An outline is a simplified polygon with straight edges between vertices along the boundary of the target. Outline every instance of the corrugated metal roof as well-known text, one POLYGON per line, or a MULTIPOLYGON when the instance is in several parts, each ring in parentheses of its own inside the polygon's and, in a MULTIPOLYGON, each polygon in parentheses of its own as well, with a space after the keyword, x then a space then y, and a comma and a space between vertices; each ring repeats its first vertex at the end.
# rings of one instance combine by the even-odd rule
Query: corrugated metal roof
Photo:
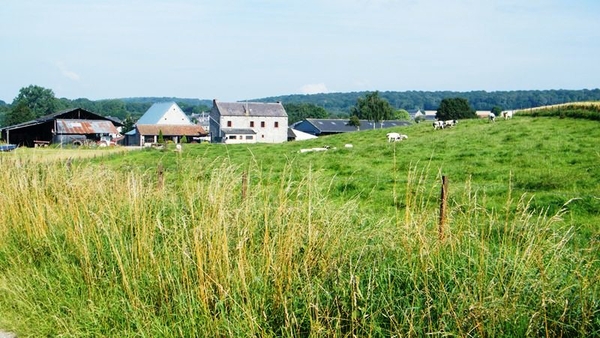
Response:
POLYGON ((159 135, 161 131, 164 136, 199 136, 207 134, 203 128, 199 125, 159 125, 153 124, 141 125, 137 124, 136 127, 140 135, 159 135))
POLYGON ((10 130, 22 128, 41 124, 63 117, 67 119, 81 119, 83 114, 83 118, 88 118, 92 117, 97 120, 106 119, 105 117, 81 108, 74 108, 65 110, 55 113, 39 117, 33 120, 10 126, 7 126, 2 129, 10 130))
POLYGON ((81 135, 90 134, 118 134, 117 130, 111 121, 101 120, 92 120, 70 119, 56 119, 56 132, 59 134, 77 134, 81 135))
POLYGON ((137 122, 137 124, 144 125, 156 124, 160 122, 162 117, 171 109, 175 109, 179 112, 186 118, 188 123, 192 124, 191 123, 185 114, 175 102, 171 101, 165 102, 154 103, 144 114, 137 122))
POLYGON ((284 107, 281 103, 269 103, 247 102, 239 102, 231 103, 214 101, 214 104, 218 110, 221 116, 247 116, 264 117, 287 117, 284 107))

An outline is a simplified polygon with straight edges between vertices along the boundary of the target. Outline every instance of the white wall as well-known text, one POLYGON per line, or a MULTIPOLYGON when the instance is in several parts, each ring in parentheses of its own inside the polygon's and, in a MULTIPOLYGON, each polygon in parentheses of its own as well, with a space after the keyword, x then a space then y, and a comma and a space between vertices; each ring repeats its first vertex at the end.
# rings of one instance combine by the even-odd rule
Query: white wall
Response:
MULTIPOLYGON (((248 128, 253 129, 256 133, 256 142, 261 143, 281 143, 287 141, 288 117, 268 117, 246 116, 225 116, 221 118, 221 128, 248 128), (254 121, 254 127, 251 127, 251 121, 254 121), (278 122, 278 127, 275 127, 275 122, 278 122), (264 122, 264 127, 261 126, 261 122, 264 122), (227 121, 232 121, 230 126, 227 121)), ((230 143, 229 139, 226 143, 230 143)))
POLYGON ((181 125, 191 125, 192 123, 182 110, 178 108, 179 107, 173 104, 163 116, 157 124, 181 125))

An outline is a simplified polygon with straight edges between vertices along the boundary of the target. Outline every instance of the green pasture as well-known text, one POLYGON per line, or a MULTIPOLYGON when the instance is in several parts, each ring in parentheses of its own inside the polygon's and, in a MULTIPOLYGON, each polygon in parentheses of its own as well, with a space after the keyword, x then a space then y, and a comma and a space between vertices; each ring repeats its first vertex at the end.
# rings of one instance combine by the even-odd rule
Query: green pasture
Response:
POLYGON ((434 131, 429 122, 395 129, 370 130, 282 144, 227 145, 211 144, 185 144, 181 153, 172 147, 102 154, 79 159, 69 156, 50 161, 25 159, 12 153, 0 153, 0 288, 0 329, 15 332, 20 336, 277 337, 412 337, 435 336, 485 337, 600 336, 600 158, 598 121, 518 116, 509 121, 463 120, 455 128, 434 131), (441 176, 449 179, 446 223, 439 223, 441 176), (390 144, 384 134, 393 131, 408 135, 408 139, 390 144), (326 152, 299 153, 299 149, 330 146, 326 152))

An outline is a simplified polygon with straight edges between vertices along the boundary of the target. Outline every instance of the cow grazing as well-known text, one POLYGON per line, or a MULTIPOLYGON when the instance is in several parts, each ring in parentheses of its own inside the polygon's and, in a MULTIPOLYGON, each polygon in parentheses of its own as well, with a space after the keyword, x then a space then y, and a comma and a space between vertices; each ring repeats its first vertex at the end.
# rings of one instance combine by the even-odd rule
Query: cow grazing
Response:
POLYGON ((502 111, 502 116, 503 116, 505 120, 510 119, 513 117, 513 111, 504 111, 503 113, 502 111))
POLYGON ((388 141, 389 142, 396 141, 400 140, 400 135, 401 134, 393 132, 395 133, 388 133, 386 134, 388 141))
POLYGON ((444 127, 452 127, 457 125, 458 121, 456 120, 447 120, 445 121, 444 122, 444 127))
POLYGON ((330 149, 332 147, 328 146, 324 146, 326 147, 318 147, 314 148, 300 149, 299 151, 300 153, 313 152, 317 152, 326 151, 330 149))
POLYGON ((495 122, 495 117, 496 117, 494 113, 490 113, 489 116, 489 121, 491 122, 495 122))
POLYGON ((434 120, 433 125, 434 130, 440 129, 444 129, 445 124, 444 123, 443 121, 435 121, 434 120))

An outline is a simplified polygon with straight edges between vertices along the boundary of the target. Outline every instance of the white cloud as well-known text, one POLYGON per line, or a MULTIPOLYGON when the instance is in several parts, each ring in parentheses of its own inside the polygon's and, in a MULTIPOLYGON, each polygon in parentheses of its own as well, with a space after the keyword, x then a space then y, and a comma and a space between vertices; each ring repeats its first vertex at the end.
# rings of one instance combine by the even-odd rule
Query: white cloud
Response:
POLYGON ((75 72, 68 69, 67 68, 64 64, 64 63, 59 61, 59 62, 56 63, 56 65, 61 72, 63 76, 71 80, 75 81, 79 81, 80 79, 80 75, 75 72))
POLYGON ((304 94, 309 94, 326 93, 329 91, 324 83, 319 83, 317 84, 307 84, 301 87, 300 91, 304 94))

